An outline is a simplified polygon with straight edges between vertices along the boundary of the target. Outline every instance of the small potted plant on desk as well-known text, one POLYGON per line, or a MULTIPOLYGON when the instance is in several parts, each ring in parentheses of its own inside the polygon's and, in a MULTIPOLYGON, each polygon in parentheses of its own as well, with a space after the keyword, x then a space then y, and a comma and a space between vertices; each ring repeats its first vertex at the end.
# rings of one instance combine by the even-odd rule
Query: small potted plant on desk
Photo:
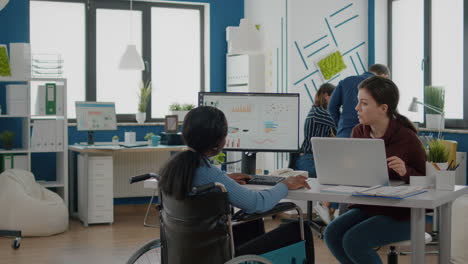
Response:
POLYGON ((5 130, 0 134, 0 138, 3 143, 3 148, 7 150, 11 150, 13 146, 14 132, 7 130, 5 130))
POLYGON ((112 142, 114 146, 115 145, 118 146, 119 144, 119 137, 116 135, 115 134, 112 138, 112 142))
POLYGON ((436 183, 436 177, 439 172, 447 169, 448 165, 447 163, 449 155, 448 149, 442 141, 438 139, 433 139, 428 142, 427 151, 426 174, 430 181, 430 184, 433 185, 436 183))
POLYGON ((152 86, 151 81, 147 81, 149 82, 143 83, 141 84, 138 97, 139 97, 138 108, 138 112, 136 115, 136 119, 138 124, 142 124, 145 122, 146 118, 146 111, 149 100, 152 90, 152 86))
POLYGON ((147 141, 149 146, 152 145, 152 136, 156 135, 155 134, 151 132, 150 132, 148 133, 144 136, 145 141, 146 139, 147 141))

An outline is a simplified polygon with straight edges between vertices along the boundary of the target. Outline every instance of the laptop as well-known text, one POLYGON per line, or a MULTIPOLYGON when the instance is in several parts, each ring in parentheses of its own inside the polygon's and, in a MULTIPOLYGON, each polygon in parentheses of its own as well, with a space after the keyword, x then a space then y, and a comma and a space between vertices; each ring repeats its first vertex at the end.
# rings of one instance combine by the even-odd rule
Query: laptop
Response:
POLYGON ((317 181, 321 184, 359 186, 368 187, 378 185, 388 185, 389 182, 384 141, 381 139, 365 139, 343 138, 324 138, 314 137, 311 139, 314 156, 317 175, 317 181))

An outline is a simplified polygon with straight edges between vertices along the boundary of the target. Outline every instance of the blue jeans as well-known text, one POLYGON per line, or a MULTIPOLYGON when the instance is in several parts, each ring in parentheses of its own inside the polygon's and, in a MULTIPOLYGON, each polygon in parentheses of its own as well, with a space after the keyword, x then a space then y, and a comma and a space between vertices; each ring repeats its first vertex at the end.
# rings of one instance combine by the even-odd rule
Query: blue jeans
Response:
POLYGON ((312 154, 303 154, 305 155, 300 155, 297 159, 295 165, 295 170, 308 171, 309 175, 309 178, 316 178, 317 176, 315 166, 315 162, 312 154))
POLYGON ((371 216, 360 209, 354 208, 337 218, 328 225, 325 231, 324 236, 325 242, 332 253, 341 264, 360 264, 364 263, 371 264, 379 264, 383 262, 373 248, 396 242, 410 240, 410 221, 398 221, 390 217, 381 215, 375 216, 371 216))

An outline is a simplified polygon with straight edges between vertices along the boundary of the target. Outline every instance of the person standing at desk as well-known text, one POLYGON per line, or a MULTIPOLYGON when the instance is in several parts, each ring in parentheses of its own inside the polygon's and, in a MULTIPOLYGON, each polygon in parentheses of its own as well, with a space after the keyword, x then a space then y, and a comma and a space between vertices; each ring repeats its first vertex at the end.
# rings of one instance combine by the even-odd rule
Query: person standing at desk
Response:
MULTIPOLYGON (((408 184, 410 175, 415 176, 425 175, 425 167, 426 155, 422 145, 417 136, 416 130, 412 123, 404 116, 399 114, 397 110, 399 95, 397 86, 390 80, 382 77, 375 76, 365 80, 359 84, 358 101, 356 108, 360 124, 353 129, 352 138, 376 138, 383 139, 385 143, 389 178, 403 180, 408 184)), ((410 208, 405 208, 362 205, 351 205, 349 211, 335 219, 326 229, 324 236, 326 244, 334 256, 342 263, 383 263, 373 248, 392 243, 410 239, 410 208)))
POLYGON ((357 76, 350 76, 340 81, 332 95, 329 102, 328 109, 338 128, 336 137, 349 138, 353 127, 359 123, 359 122, 355 108, 357 101, 358 86, 360 82, 374 75, 389 78, 390 72, 387 66, 380 64, 375 64, 369 67, 369 71, 357 76))

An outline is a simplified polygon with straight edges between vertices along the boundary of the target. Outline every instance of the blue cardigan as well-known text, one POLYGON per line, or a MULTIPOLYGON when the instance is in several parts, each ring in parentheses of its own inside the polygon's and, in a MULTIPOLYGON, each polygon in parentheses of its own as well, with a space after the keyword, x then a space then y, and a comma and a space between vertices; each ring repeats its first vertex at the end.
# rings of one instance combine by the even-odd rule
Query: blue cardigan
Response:
POLYGON ((282 183, 279 183, 270 189, 258 191, 249 189, 239 184, 233 180, 223 171, 211 165, 208 159, 204 158, 201 162, 200 166, 196 171, 193 180, 193 186, 197 186, 215 182, 223 183, 228 192, 228 198, 232 205, 244 210, 248 213, 252 213, 268 211, 272 208, 289 193, 286 185, 282 183))
POLYGON ((369 72, 366 72, 361 75, 348 77, 340 81, 338 85, 334 90, 331 96, 328 108, 330 114, 334 120, 338 127, 337 132, 337 137, 350 137, 353 127, 357 125, 359 122, 355 108, 358 102, 357 98, 358 88, 359 83, 368 78, 375 75, 369 72), (341 112, 339 111, 342 106, 341 112))

